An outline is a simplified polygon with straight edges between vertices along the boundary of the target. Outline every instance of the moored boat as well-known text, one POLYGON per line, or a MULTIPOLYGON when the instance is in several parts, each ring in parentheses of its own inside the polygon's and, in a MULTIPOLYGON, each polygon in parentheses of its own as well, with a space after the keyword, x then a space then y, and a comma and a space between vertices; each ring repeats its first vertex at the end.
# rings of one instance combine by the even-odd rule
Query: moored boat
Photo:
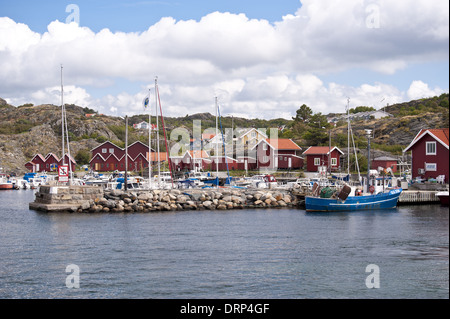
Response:
POLYGON ((13 184, 9 179, 5 174, 1 174, 0 177, 0 190, 4 190, 13 189, 14 185, 13 184))
POLYGON ((441 191, 437 193, 436 192, 436 197, 438 197, 441 203, 441 205, 445 206, 449 206, 449 191, 441 191))
POLYGON ((305 196, 305 203, 306 211, 330 212, 347 211, 390 209, 395 208, 402 191, 402 188, 391 189, 391 190, 374 195, 354 196, 341 196, 342 192, 335 198, 324 198, 313 196, 305 196))
POLYGON ((13 189, 13 184, 11 182, 7 181, 0 180, 0 190, 4 190, 13 189))

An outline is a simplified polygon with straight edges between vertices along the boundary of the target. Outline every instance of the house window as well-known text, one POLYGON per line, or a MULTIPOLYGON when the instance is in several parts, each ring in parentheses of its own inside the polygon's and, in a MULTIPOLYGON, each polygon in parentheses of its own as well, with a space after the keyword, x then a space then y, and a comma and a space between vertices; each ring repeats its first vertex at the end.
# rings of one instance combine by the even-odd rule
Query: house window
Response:
POLYGON ((437 164, 435 163, 425 163, 425 170, 428 171, 437 171, 437 164))
POLYGON ((283 157, 284 156, 279 156, 279 160, 282 161, 283 157))
POLYGON ((109 153, 113 154, 114 152, 114 148, 110 148, 109 151, 109 153))
POLYGON ((287 161, 287 157, 284 157, 284 161, 287 161))
POLYGON ((316 166, 320 166, 320 158, 314 158, 314 165, 316 166))
POLYGON ((267 150, 268 148, 266 143, 263 143, 263 150, 267 150))
POLYGON ((426 142, 426 155, 436 155, 436 142, 426 142))
POLYGON ((331 158, 331 165, 333 166, 337 166, 337 158, 331 158))
POLYGON ((263 156, 263 163, 265 163, 269 162, 269 160, 268 156, 263 156))
POLYGON ((256 137, 256 132, 253 131, 251 134, 251 137, 254 138, 256 137))
POLYGON ((103 148, 102 151, 102 153, 107 153, 107 149, 105 148, 103 148))

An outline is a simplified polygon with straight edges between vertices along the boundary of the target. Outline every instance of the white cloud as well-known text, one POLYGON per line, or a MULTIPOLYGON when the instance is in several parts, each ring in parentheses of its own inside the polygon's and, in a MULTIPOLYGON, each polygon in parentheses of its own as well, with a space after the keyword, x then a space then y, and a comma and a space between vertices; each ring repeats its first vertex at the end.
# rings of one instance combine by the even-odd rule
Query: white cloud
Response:
POLYGON ((110 32, 107 28, 95 33, 86 27, 54 21, 49 24, 47 33, 40 34, 8 18, 0 18, 0 96, 9 101, 58 104, 59 65, 64 64, 64 77, 67 102, 92 107, 106 114, 118 115, 142 112, 142 100, 155 76, 159 76, 162 103, 169 116, 181 116, 198 112, 213 112, 214 96, 218 96, 228 113, 239 114, 261 118, 290 117, 301 104, 306 103, 321 113, 334 112, 337 106, 344 109, 348 95, 356 105, 374 105, 383 98, 390 103, 443 91, 439 89, 430 89, 424 81, 413 82, 407 93, 375 80, 352 87, 342 83, 324 83, 320 75, 351 69, 370 69, 380 73, 395 76, 397 71, 406 69, 410 64, 428 61, 448 61, 449 22, 447 1, 410 0, 406 1, 325 0, 321 1, 303 0, 301 8, 272 25, 266 20, 249 19, 245 15, 215 12, 208 14, 198 21, 177 21, 170 17, 163 18, 141 33, 110 32), (113 91, 114 79, 122 79, 136 84, 135 92, 113 91), (375 28, 368 26, 368 14, 375 14, 380 24, 375 28), (95 88, 112 89, 103 97, 92 98, 95 88))
POLYGON ((425 83, 419 80, 417 80, 412 82, 407 92, 407 97, 412 100, 417 99, 432 97, 444 93, 444 90, 437 88, 433 89, 429 88, 428 84, 425 83))

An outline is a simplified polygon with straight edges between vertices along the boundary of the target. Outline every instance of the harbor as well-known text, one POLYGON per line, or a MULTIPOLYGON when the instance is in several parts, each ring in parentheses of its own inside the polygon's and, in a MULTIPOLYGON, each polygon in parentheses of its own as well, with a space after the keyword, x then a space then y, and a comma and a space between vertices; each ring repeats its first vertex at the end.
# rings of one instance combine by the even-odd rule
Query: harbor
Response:
MULTIPOLYGON (((56 212, 61 211, 94 213, 133 212, 139 212, 144 213, 164 211, 209 210, 258 209, 265 208, 280 208, 303 209, 305 205, 305 197, 313 194, 312 188, 303 187, 281 188, 220 188, 160 189, 133 189, 129 190, 117 189, 106 189, 100 186, 61 186, 41 185, 35 193, 35 200, 29 204, 29 209, 47 212, 56 212)), ((440 199, 436 195, 441 191, 437 190, 403 190, 398 200, 398 205, 418 205, 441 204, 440 199)))

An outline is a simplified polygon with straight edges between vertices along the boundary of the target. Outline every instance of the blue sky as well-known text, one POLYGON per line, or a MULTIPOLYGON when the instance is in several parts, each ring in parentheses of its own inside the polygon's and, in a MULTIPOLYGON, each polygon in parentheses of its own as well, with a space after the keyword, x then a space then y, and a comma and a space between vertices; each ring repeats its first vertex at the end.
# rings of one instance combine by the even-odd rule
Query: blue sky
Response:
POLYGON ((214 96, 218 96, 227 114, 253 118, 291 117, 302 103, 308 104, 315 112, 325 113, 343 111, 350 96, 352 106, 365 105, 380 107, 379 100, 391 104, 448 92, 449 67, 448 58, 449 25, 448 1, 402 0, 391 2, 387 0, 305 0, 301 3, 297 0, 258 0, 116 1, 40 1, 0 1, 0 66, 3 71, 0 75, 0 96, 13 105, 58 103, 59 65, 64 64, 66 102, 95 108, 102 113, 114 115, 142 113, 141 102, 158 75, 162 98, 167 107, 168 116, 182 116, 199 112, 211 112, 214 96), (79 7, 79 25, 67 24, 66 20, 72 12, 65 12, 70 3, 79 7))
POLYGON ((56 20, 65 21, 69 13, 64 12, 69 4, 76 4, 80 9, 80 25, 89 27, 92 31, 99 31, 104 28, 108 28, 112 31, 133 32, 140 32, 145 30, 163 17, 170 16, 178 20, 198 20, 207 14, 215 11, 237 13, 245 13, 250 19, 265 19, 271 22, 279 21, 283 15, 294 13, 301 5, 298 0, 244 0, 190 0, 186 1, 180 0, 175 1, 171 0, 154 1, 136 0, 126 1, 122 0, 68 1, 46 1, 19 0, 15 1, 0 1, 0 8, 1 16, 7 16, 18 22, 25 23, 34 31, 42 33, 47 31, 47 25, 52 21, 56 20))

